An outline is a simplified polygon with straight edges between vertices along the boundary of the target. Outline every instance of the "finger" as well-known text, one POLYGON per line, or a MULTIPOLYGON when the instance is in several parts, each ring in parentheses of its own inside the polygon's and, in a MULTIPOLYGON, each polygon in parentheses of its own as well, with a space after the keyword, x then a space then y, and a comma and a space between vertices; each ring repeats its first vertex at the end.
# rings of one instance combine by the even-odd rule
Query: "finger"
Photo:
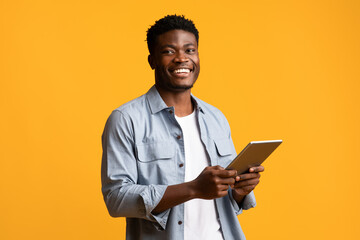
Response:
POLYGON ((241 188, 252 185, 258 185, 260 181, 257 179, 253 179, 249 180, 238 182, 234 184, 234 188, 241 188))
POLYGON ((216 177, 212 180, 213 184, 214 184, 218 186, 225 186, 234 185, 235 183, 235 178, 232 177, 228 178, 222 178, 218 176, 214 176, 216 177))
POLYGON ((226 196, 228 193, 228 189, 225 190, 220 192, 219 192, 218 196, 219 198, 222 197, 226 196))
POLYGON ((230 188, 228 187, 232 185, 219 185, 218 187, 219 191, 226 191, 230 188))
POLYGON ((255 189, 256 185, 248 185, 250 186, 246 186, 242 188, 243 190, 249 193, 255 189))
POLYGON ((241 192, 246 192, 246 194, 247 194, 254 190, 256 186, 257 185, 247 185, 249 186, 245 186, 240 188, 234 188, 235 192, 237 190, 243 191, 241 192))
POLYGON ((224 170, 224 168, 219 165, 215 165, 217 166, 211 166, 208 168, 212 168, 218 170, 224 170))
POLYGON ((227 185, 219 185, 217 188, 215 195, 216 195, 216 199, 218 197, 221 197, 227 195, 228 193, 229 186, 227 185))
POLYGON ((234 185, 235 183, 235 178, 229 177, 231 178, 221 178, 219 177, 217 181, 218 184, 225 185, 234 185))
POLYGON ((261 174, 260 176, 260 173, 245 173, 247 174, 242 174, 237 176, 237 179, 240 179, 237 181, 241 181, 254 178, 260 178, 261 174))
POLYGON ((251 179, 243 181, 238 182, 234 184, 234 188, 242 188, 246 186, 254 185, 258 185, 260 181, 258 180, 260 179, 255 178, 253 179, 251 179))
POLYGON ((262 166, 258 166, 256 167, 251 167, 249 170, 249 172, 252 172, 250 173, 255 172, 263 172, 264 171, 264 167, 262 166))
POLYGON ((237 174, 237 171, 235 170, 218 170, 217 172, 217 176, 221 177, 222 178, 235 178, 237 174))

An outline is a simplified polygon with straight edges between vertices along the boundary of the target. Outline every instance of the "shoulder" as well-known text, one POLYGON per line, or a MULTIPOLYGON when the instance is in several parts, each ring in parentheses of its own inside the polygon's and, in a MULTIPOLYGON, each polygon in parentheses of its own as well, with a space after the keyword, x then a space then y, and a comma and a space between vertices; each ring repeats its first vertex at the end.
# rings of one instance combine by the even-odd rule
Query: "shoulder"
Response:
POLYGON ((137 121, 137 119, 140 119, 144 117, 149 110, 148 109, 145 94, 141 96, 130 101, 126 103, 113 110, 108 118, 106 125, 106 127, 111 128, 121 129, 125 128, 129 130, 133 129, 133 123, 137 121))
POLYGON ((118 115, 131 116, 138 112, 143 112, 144 110, 147 106, 146 100, 146 96, 145 94, 132 100, 120 106, 113 111, 112 114, 118 115))

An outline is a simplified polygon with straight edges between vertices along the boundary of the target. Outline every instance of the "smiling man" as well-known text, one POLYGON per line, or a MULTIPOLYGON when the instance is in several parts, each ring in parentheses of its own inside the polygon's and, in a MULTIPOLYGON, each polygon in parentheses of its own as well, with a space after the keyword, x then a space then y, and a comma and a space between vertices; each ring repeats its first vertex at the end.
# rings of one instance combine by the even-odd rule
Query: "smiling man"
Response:
POLYGON ((181 16, 171 15, 158 20, 147 32, 147 41, 150 54, 148 58, 150 66, 155 72, 155 85, 144 95, 123 105, 112 112, 106 124, 102 139, 103 148, 102 167, 102 190, 105 202, 111 216, 116 217, 126 217, 127 221, 126 238, 130 240, 147 239, 191 240, 195 239, 232 240, 246 239, 236 216, 243 211, 256 205, 253 190, 259 182, 260 174, 264 169, 262 166, 249 169, 249 173, 237 175, 236 171, 224 169, 236 155, 227 120, 219 110, 192 95, 190 91, 199 75, 200 65, 198 49, 199 37, 198 31, 192 21, 181 16))

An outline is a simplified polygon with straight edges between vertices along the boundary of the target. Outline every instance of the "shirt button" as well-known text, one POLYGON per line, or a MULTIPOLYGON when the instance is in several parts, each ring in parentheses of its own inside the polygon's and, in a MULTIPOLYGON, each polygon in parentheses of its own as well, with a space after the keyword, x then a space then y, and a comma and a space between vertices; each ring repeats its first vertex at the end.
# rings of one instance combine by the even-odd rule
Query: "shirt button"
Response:
POLYGON ((182 223, 182 221, 178 221, 178 224, 181 225, 182 223))
POLYGON ((168 111, 170 112, 168 113, 173 114, 173 111, 171 110, 168 111))
POLYGON ((180 139, 181 139, 181 136, 179 135, 175 138, 180 139))
POLYGON ((183 167, 184 166, 181 162, 181 164, 179 164, 179 167, 183 167))

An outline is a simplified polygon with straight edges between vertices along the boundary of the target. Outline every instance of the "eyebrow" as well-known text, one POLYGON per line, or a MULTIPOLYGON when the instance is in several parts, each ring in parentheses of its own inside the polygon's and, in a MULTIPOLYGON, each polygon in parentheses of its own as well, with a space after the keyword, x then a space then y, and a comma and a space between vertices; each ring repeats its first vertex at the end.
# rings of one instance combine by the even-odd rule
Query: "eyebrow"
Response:
MULTIPOLYGON (((166 44, 166 45, 161 46, 161 49, 168 47, 171 48, 177 48, 175 46, 170 44, 166 44)), ((186 43, 188 44, 184 44, 184 47, 195 46, 195 44, 191 43, 186 43)))
POLYGON ((184 45, 186 47, 192 46, 194 46, 196 45, 192 43, 189 43, 184 45))
POLYGON ((174 48, 176 47, 173 45, 167 44, 160 47, 163 48, 167 48, 165 47, 174 48))

